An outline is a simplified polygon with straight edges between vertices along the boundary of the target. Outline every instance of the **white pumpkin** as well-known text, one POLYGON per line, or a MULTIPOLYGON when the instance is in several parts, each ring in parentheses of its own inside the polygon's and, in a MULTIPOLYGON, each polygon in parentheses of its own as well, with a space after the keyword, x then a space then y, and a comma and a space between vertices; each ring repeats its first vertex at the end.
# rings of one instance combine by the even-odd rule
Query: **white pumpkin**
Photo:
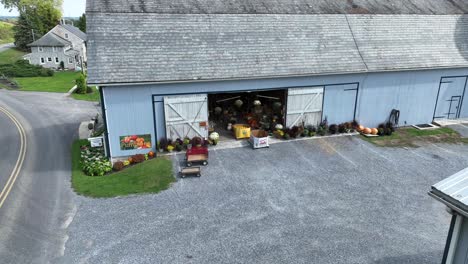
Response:
POLYGON ((284 128, 282 124, 277 124, 275 127, 276 130, 283 130, 283 128, 284 128))
POLYGON ((262 105, 260 100, 254 100, 253 105, 256 106, 261 106, 262 105))
POLYGON ((209 137, 210 137, 210 139, 214 141, 219 140, 219 134, 216 132, 212 132, 214 133, 211 133, 209 137))
POLYGON ((222 112, 222 108, 220 107, 215 107, 215 109, 214 109, 216 114, 220 114, 222 112))
POLYGON ((239 108, 243 105, 243 101, 239 99, 235 101, 234 104, 235 106, 239 108))

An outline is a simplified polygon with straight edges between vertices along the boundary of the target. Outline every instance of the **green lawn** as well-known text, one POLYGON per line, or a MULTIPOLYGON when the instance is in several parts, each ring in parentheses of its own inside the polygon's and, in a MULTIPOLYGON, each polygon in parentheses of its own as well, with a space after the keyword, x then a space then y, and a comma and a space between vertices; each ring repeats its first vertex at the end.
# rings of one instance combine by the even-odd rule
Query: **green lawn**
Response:
POLYGON ((39 77, 17 78, 13 80, 17 81, 20 87, 20 90, 25 91, 55 92, 61 93, 65 93, 69 91, 75 84, 75 80, 80 74, 80 72, 71 72, 68 71, 64 72, 57 72, 51 77, 39 77))
POLYGON ((93 93, 83 94, 78 94, 74 93, 70 96, 73 96, 71 97, 77 100, 92 101, 100 102, 100 95, 99 91, 95 88, 93 88, 93 93))
POLYGON ((27 53, 16 49, 14 48, 10 48, 12 49, 8 49, 2 52, 0 52, 0 64, 11 64, 17 61, 17 60, 21 60, 23 55, 26 55, 27 53))
POLYGON ((13 43, 14 41, 14 35, 13 28, 13 24, 1 21, 0 22, 0 44, 13 43))
POLYGON ((450 128, 446 127, 434 129, 423 130, 419 130, 415 128, 411 127, 406 128, 400 128, 395 131, 391 136, 367 137, 360 135, 363 139, 379 146, 390 147, 418 147, 422 143, 428 142, 433 143, 468 143, 468 138, 462 138, 459 133, 450 128))
POLYGON ((165 158, 157 158, 128 168, 122 171, 105 176, 99 177, 95 177, 87 176, 82 172, 80 164, 80 146, 86 143, 86 140, 76 140, 72 146, 72 186, 77 193, 82 195, 99 198, 106 198, 129 195, 131 194, 156 193, 168 189, 175 180, 172 170, 172 162, 165 158))

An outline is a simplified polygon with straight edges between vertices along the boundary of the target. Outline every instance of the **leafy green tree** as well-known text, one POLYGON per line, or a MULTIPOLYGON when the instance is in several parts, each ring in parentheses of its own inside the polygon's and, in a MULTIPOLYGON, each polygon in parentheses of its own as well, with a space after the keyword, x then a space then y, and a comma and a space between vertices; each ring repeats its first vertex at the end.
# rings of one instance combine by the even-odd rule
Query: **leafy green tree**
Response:
POLYGON ((44 35, 59 23, 61 16, 61 11, 54 6, 53 2, 47 1, 39 1, 32 5, 25 5, 21 7, 20 16, 18 22, 14 28, 15 34, 15 41, 17 48, 26 51, 30 49, 26 46, 35 40, 39 37, 44 35))
POLYGON ((82 32, 86 32, 86 16, 84 13, 83 15, 79 17, 78 21, 76 23, 76 27, 78 27, 82 32))
POLYGON ((19 10, 20 16, 17 24, 14 28, 15 34, 15 42, 18 48, 26 51, 30 49, 26 46, 39 37, 45 34, 55 26, 58 24, 62 15, 60 10, 62 4, 62 0, 0 0, 0 1, 6 8, 19 10))

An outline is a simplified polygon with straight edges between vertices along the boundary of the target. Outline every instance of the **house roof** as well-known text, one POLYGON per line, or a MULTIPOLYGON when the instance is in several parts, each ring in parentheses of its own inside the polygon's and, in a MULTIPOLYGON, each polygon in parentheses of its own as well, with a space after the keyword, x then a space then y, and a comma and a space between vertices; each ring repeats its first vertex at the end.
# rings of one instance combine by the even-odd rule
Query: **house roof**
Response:
POLYGON ((123 13, 150 13, 193 14, 440 14, 463 14, 468 13, 468 2, 464 0, 355 0, 350 0, 346 1, 342 0, 114 0, 110 1, 106 0, 87 1, 87 13, 92 12, 123 13))
POLYGON ((78 37, 84 41, 88 40, 87 39, 87 35, 78 28, 74 26, 66 24, 62 24, 61 26, 62 26, 67 30, 78 37))
POLYGON ((453 209, 463 214, 468 215, 468 168, 463 170, 436 184, 431 187, 430 195, 440 201, 449 206, 453 209))
POLYGON ((68 40, 64 39, 57 35, 51 32, 46 33, 44 36, 37 40, 32 43, 28 44, 29 47, 36 47, 40 46, 47 47, 52 47, 54 46, 59 47, 63 47, 72 44, 68 40))

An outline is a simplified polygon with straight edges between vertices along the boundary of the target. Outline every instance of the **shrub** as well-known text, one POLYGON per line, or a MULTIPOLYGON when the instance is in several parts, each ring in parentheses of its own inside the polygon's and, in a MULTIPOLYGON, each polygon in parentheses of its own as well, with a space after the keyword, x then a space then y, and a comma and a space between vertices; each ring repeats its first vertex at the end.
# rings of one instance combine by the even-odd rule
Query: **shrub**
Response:
POLYGON ((338 132, 341 133, 345 133, 346 131, 346 126, 343 122, 343 124, 338 125, 338 132))
POLYGON ((308 129, 304 129, 304 130, 301 136, 304 137, 308 137, 310 132, 308 129))
POLYGON ((338 131, 338 126, 335 124, 333 124, 329 126, 329 130, 330 134, 336 134, 338 131))
POLYGON ((86 79, 84 75, 82 74, 80 74, 80 75, 75 81, 77 88, 75 92, 75 93, 82 94, 86 94, 87 92, 86 79))
POLYGON ((134 155, 131 157, 132 161, 132 163, 136 164, 141 163, 145 161, 145 155, 141 154, 138 154, 134 155))
POLYGON ((114 163, 113 168, 114 171, 121 171, 125 166, 123 162, 122 161, 118 161, 114 163))
POLYGON ((381 136, 385 135, 385 128, 378 128, 378 135, 381 136))
POLYGON ((37 65, 31 65, 28 61, 24 60, 19 60, 12 64, 6 64, 0 65, 0 76, 3 75, 7 77, 46 77, 54 75, 54 71, 50 69, 47 69, 37 65))
POLYGON ((89 176, 103 176, 108 172, 112 171, 112 165, 110 161, 105 157, 103 148, 91 148, 88 146, 81 146, 81 161, 82 169, 85 174, 89 176))
POLYGON ((159 144, 159 149, 160 149, 165 151, 167 148, 168 144, 168 140, 165 138, 161 138, 159 144))

